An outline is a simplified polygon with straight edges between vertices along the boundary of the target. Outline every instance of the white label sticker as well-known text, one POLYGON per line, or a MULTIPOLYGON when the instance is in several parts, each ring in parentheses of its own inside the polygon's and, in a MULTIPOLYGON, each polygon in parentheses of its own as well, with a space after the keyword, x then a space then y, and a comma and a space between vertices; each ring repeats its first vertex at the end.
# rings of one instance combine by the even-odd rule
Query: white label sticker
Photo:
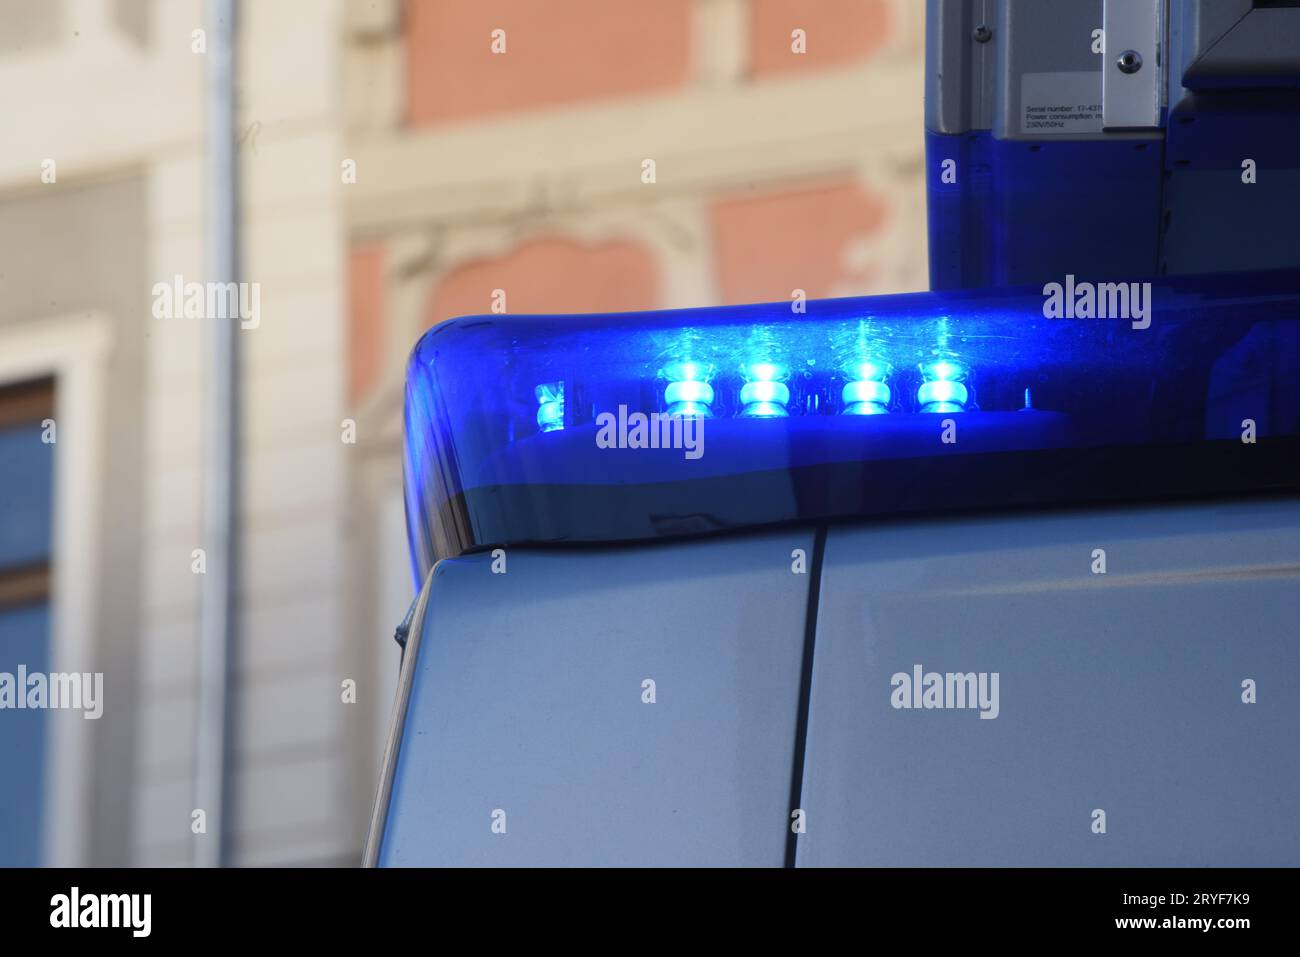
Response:
POLYGON ((1100 71, 1024 73, 1021 80, 1020 117, 1020 131, 1025 134, 1038 135, 1068 134, 1084 132, 1101 132, 1103 127, 1102 77, 1100 71))

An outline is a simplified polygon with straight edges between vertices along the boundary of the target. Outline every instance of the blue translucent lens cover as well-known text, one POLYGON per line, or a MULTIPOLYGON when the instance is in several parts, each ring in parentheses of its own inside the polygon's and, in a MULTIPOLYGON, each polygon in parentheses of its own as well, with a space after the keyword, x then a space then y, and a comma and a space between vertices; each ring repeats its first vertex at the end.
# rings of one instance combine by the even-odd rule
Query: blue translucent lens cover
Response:
POLYGON ((1104 284, 1064 276, 1054 288, 945 292, 628 314, 464 317, 433 326, 415 346, 408 365, 405 417, 406 506, 415 573, 421 578, 438 558, 498 545, 632 541, 798 521, 1295 489, 1300 472, 1300 271, 1104 284))

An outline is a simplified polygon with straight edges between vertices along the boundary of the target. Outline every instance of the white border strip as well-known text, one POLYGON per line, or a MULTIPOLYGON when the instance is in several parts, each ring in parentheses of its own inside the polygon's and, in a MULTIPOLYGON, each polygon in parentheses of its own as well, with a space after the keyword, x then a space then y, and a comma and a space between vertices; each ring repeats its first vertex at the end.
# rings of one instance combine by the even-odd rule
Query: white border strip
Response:
MULTIPOLYGON (((93 312, 0 326, 0 384, 53 375, 55 379, 55 477, 51 572, 51 672, 93 672, 99 669, 95 641, 100 587, 99 574, 106 363, 112 339, 111 323, 107 315, 93 312)), ((89 865, 88 806, 93 783, 93 755, 91 733, 95 725, 74 710, 48 712, 50 733, 45 765, 42 863, 47 866, 89 865)), ((105 703, 115 720, 134 720, 124 702, 105 703)))

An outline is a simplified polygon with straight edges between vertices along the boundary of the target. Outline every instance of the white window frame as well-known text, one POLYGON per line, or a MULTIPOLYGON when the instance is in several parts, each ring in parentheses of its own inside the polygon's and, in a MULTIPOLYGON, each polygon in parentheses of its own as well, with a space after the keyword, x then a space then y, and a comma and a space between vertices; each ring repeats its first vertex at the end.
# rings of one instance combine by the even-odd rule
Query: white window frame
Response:
MULTIPOLYGON (((50 670, 57 672, 93 672, 103 664, 96 656, 95 638, 99 612, 104 428, 106 366, 112 341, 112 325, 107 314, 93 312, 0 325, 0 384, 50 377, 54 379, 55 460, 50 573, 50 670)), ((92 734, 96 722, 85 719, 80 711, 50 711, 42 799, 41 863, 46 866, 87 866, 90 862, 89 809, 94 780, 92 734)), ((135 720, 129 703, 107 700, 101 720, 135 720)))

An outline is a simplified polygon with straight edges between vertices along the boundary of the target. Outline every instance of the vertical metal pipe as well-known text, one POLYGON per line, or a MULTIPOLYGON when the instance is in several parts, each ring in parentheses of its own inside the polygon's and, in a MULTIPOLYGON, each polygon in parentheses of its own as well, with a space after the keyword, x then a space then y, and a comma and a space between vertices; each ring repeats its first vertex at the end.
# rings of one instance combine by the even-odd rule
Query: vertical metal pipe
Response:
MULTIPOLYGON (((220 866, 228 860, 227 782, 230 718, 230 682, 235 641, 235 588, 237 584, 238 366, 238 317, 206 316, 203 332, 207 362, 203 432, 203 547, 206 552, 206 573, 203 578, 199 659, 199 689, 194 773, 195 808, 204 810, 207 832, 194 835, 194 866, 220 866)), ((208 282, 237 282, 239 273, 235 79, 235 31, 236 0, 208 0, 206 100, 206 261, 208 282)))

